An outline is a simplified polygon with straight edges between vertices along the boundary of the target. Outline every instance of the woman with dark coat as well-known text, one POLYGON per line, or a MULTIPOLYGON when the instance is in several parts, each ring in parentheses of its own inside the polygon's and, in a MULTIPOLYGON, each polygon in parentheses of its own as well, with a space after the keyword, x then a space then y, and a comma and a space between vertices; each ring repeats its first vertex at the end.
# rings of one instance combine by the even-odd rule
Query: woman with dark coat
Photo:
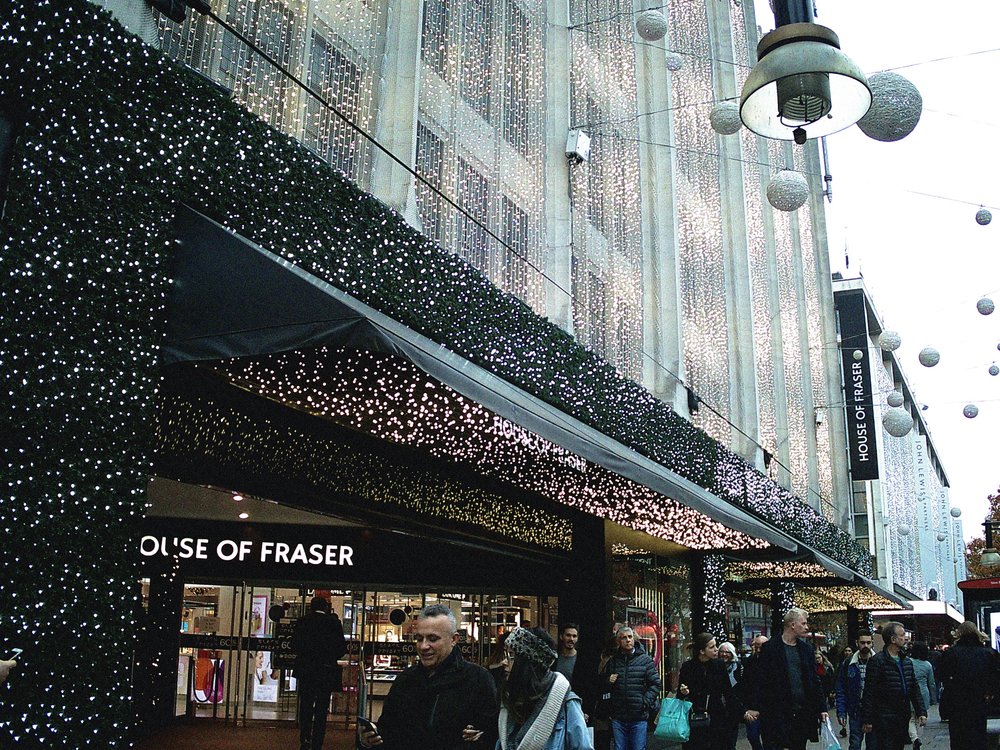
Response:
POLYGON ((973 623, 967 621, 957 627, 955 644, 942 655, 939 665, 939 673, 943 686, 940 709, 942 717, 949 720, 950 746, 952 750, 985 750, 987 746, 987 696, 996 695, 1000 692, 1000 654, 983 644, 986 638, 973 623))
POLYGON ((693 656, 680 667, 678 695, 693 704, 693 712, 707 711, 711 720, 708 727, 691 726, 690 740, 684 744, 684 750, 728 750, 731 731, 740 712, 735 706, 736 699, 726 666, 718 657, 719 650, 714 636, 709 633, 701 633, 695 637, 692 648, 693 656))

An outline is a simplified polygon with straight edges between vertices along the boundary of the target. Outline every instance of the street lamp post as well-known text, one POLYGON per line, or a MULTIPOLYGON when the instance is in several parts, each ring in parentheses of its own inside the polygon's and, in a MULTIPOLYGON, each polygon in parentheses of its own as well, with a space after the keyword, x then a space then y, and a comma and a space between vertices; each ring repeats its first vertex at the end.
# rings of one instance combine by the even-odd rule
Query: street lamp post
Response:
POLYGON ((995 548, 993 537, 994 531, 1000 529, 1000 521, 990 519, 987 517, 983 524, 985 531, 985 548, 980 557, 980 565, 991 568, 1000 566, 1000 555, 995 548))

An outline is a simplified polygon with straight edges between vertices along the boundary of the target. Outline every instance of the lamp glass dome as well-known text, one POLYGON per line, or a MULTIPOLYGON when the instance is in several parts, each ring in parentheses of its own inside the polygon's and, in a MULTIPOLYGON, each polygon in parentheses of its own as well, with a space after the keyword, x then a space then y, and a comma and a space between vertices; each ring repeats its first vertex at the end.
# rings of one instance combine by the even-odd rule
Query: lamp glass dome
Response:
POLYGON ((1000 554, 994 548, 986 548, 980 556, 980 564, 984 567, 995 567, 1000 566, 1000 554))
POLYGON ((793 140, 793 129, 800 127, 806 128, 808 137, 816 138, 840 131, 856 123, 871 108, 872 96, 866 77, 857 65, 839 50, 839 41, 832 31, 816 24, 791 24, 779 28, 762 38, 758 51, 764 49, 764 53, 747 78, 742 91, 740 107, 741 120, 750 130, 764 137, 781 140, 793 140), (779 111, 779 87, 785 97, 800 90, 803 96, 786 101, 783 113, 779 111))

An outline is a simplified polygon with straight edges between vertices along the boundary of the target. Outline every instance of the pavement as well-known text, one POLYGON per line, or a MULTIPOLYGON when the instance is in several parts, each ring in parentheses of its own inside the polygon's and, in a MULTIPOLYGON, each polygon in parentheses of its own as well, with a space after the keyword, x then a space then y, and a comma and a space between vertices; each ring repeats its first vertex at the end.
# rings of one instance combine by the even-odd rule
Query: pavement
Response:
MULTIPOLYGON (((226 725, 220 720, 202 719, 177 723, 138 743, 135 750, 180 750, 186 748, 197 748, 204 750, 296 750, 298 746, 298 732, 293 722, 256 722, 243 726, 226 725)), ((936 706, 932 706, 927 726, 921 731, 922 750, 950 750, 948 725, 940 721, 936 706)), ((329 726, 323 750, 352 750, 354 746, 354 732, 329 726)), ((736 750, 749 750, 749 744, 742 732, 736 750)), ((849 738, 840 738, 842 750, 849 750, 849 738)), ((818 743, 811 743, 806 750, 823 750, 818 743)), ((649 750, 658 750, 656 743, 651 743, 649 750)))

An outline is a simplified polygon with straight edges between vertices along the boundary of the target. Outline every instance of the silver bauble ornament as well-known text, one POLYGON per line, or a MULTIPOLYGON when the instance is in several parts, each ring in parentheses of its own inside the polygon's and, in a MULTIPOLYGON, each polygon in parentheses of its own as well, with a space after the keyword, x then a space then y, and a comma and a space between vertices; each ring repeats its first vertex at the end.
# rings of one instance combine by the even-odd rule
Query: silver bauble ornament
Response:
POLYGON ((973 404, 967 404, 963 409, 963 415, 967 418, 972 419, 978 416, 979 410, 977 406, 973 404))
POLYGON ((946 540, 947 536, 943 533, 938 533, 936 536, 937 541, 942 542, 946 540))
POLYGON ((672 72, 676 72, 682 69, 684 65, 684 59, 681 55, 674 52, 671 52, 666 55, 665 64, 668 71, 672 72))
POLYGON ((992 364, 989 368, 988 372, 992 376, 997 376, 1000 372, 1000 368, 996 364, 992 364))
POLYGON ((723 135, 731 135, 737 133, 742 126, 742 122, 740 117, 738 104, 736 102, 726 101, 715 104, 712 109, 710 115, 710 123, 714 131, 723 135))
POLYGON ((932 347, 926 347, 921 350, 918 356, 918 359, 921 364, 926 367, 933 367, 939 363, 940 359, 940 353, 932 347))
POLYGON ((909 536, 911 530, 909 526, 905 524, 902 524, 897 527, 897 531, 900 536, 909 536))
POLYGON ((992 219, 992 215, 990 211, 984 207, 981 207, 977 212, 975 217, 977 224, 984 226, 989 225, 992 219))
POLYGON ((995 305, 991 298, 983 297, 977 301, 976 307, 979 313, 985 316, 992 314, 995 309, 995 305))
POLYGON ((882 423, 886 432, 895 437, 902 437, 908 434, 912 428, 913 424, 913 420, 909 413, 902 409, 889 409, 883 416, 882 423))
POLYGON ((652 42, 662 39, 666 34, 668 30, 668 24, 665 16, 660 10, 649 10, 639 13, 636 19, 635 26, 637 32, 642 39, 652 42))
POLYGON ((912 82, 897 73, 891 72, 881 72, 868 77, 869 86, 872 92, 872 103, 870 109, 857 123, 859 128, 869 137, 879 141, 890 142, 899 140, 910 134, 919 122, 922 109, 922 97, 912 82))
POLYGON ((950 510, 950 514, 953 518, 957 518, 961 517, 962 513, 961 509, 957 507, 952 507, 950 510))
POLYGON ((864 352, 859 349, 855 349, 852 355, 855 361, 860 361, 864 356, 864 352))
POLYGON ((894 351, 901 346, 901 337, 896 331, 888 330, 884 330, 879 336, 878 342, 880 347, 883 351, 894 351))
POLYGON ((809 187, 805 176, 798 172, 790 170, 781 170, 770 179, 766 192, 769 203, 776 209, 787 212, 795 211, 807 202, 809 195, 809 187))
POLYGON ((887 402, 890 407, 897 408, 902 406, 904 402, 904 395, 898 391, 892 391, 887 396, 887 402))

